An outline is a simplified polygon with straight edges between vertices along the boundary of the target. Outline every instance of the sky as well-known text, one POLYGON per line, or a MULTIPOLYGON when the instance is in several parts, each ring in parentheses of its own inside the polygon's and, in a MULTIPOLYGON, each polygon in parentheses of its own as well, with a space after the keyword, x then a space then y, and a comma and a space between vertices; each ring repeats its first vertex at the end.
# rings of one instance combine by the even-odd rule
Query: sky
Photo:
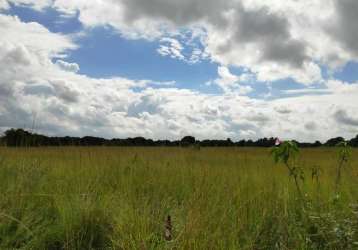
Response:
POLYGON ((358 31, 358 0, 224 0, 35 0, 0 0, 0 132, 12 128, 23 128, 48 135, 97 136, 108 138, 123 138, 139 136, 156 139, 179 139, 186 135, 192 135, 199 139, 256 139, 264 137, 275 137, 305 141, 326 140, 332 137, 342 136, 348 139, 358 135, 358 31))

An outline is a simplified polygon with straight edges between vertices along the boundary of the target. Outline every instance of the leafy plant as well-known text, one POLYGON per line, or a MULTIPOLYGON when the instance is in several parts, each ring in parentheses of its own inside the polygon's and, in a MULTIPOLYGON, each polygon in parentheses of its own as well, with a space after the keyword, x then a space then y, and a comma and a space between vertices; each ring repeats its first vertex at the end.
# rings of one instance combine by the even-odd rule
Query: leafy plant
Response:
POLYGON ((292 141, 285 141, 283 142, 282 142, 272 150, 272 154, 276 163, 282 162, 286 167, 288 170, 290 178, 291 176, 294 180, 295 184, 299 197, 302 198, 302 192, 299 183, 299 179, 304 180, 304 174, 302 169, 295 164, 294 160, 299 153, 299 149, 297 143, 296 143, 292 141))

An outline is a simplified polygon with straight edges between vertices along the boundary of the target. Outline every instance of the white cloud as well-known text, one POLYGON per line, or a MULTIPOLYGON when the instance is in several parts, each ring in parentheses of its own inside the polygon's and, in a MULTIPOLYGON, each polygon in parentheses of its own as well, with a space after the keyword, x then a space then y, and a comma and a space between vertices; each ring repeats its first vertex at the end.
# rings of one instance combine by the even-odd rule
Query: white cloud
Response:
MULTIPOLYGON (((247 72, 240 76, 235 75, 227 68, 231 65, 242 66, 255 74, 259 80, 272 80, 289 76, 305 84, 321 80, 320 73, 316 60, 335 66, 355 57, 348 51, 347 43, 326 34, 323 28, 325 20, 333 14, 323 8, 325 18, 319 18, 322 25, 311 27, 314 20, 310 9, 305 10, 298 1, 290 1, 283 5, 275 4, 261 8, 269 2, 252 1, 243 7, 230 1, 207 1, 204 6, 202 1, 138 1, 58 1, 53 5, 67 13, 76 10, 80 11, 79 18, 86 26, 109 25, 131 38, 143 36, 149 39, 166 37, 178 27, 192 27, 199 25, 204 27, 205 33, 201 37, 205 50, 196 54, 207 53, 213 61, 224 62, 218 69, 219 78, 213 82, 224 90, 223 94, 211 95, 192 90, 174 88, 174 82, 158 83, 148 80, 133 80, 119 77, 104 79, 98 79, 79 74, 76 62, 66 63, 66 59, 53 63, 57 57, 66 58, 68 52, 78 47, 70 36, 51 32, 38 23, 25 23, 14 17, 0 14, 0 64, 6 66, 0 68, 0 126, 2 130, 11 127, 31 126, 35 113, 38 132, 54 134, 84 135, 88 134, 109 137, 141 136, 156 138, 177 138, 189 134, 201 138, 254 138, 270 136, 311 141, 317 139, 324 140, 330 137, 342 135, 348 138, 358 133, 354 112, 358 107, 356 100, 358 89, 357 84, 350 84, 334 80, 325 81, 324 93, 312 91, 311 96, 296 92, 296 97, 267 100, 254 99, 241 95, 251 90, 251 86, 241 84, 252 76, 247 72), (318 29, 318 36, 330 45, 322 44, 323 49, 317 49, 318 43, 312 34, 318 29), (263 15, 255 21, 255 30, 250 30, 244 24, 253 19, 256 14, 263 15), (133 5, 138 6, 137 13, 131 13, 133 5), (240 20, 244 23, 235 27, 235 20, 240 20), (345 53, 333 57, 339 50, 345 53), (287 14, 292 14, 294 20, 288 19, 287 14), (308 17, 300 23, 298 18, 308 17), (278 52, 277 45, 284 49, 278 52), (296 10, 285 14, 291 8, 296 10), (329 45, 333 49, 328 53, 329 45)), ((184 44, 167 39, 168 55, 183 54, 184 44)), ((34 8, 44 8, 45 1, 34 8)))
POLYGON ((5 0, 0 0, 0 10, 6 10, 10 7, 7 1, 5 0))
POLYGON ((76 63, 69 63, 62 60, 57 60, 56 62, 56 66, 57 65, 62 69, 66 71, 77 73, 80 69, 79 65, 76 63))
POLYGON ((182 54, 183 48, 182 44, 177 40, 173 38, 171 38, 165 37, 167 38, 163 38, 160 40, 161 44, 159 49, 157 50, 159 54, 160 54, 163 56, 169 56, 172 58, 176 58, 181 60, 185 60, 185 58, 182 54))
POLYGON ((234 92, 241 95, 245 95, 253 91, 252 87, 251 87, 247 85, 241 85, 242 82, 245 82, 249 80, 250 76, 246 73, 241 74, 240 76, 232 74, 229 69, 225 66, 219 66, 218 69, 218 74, 219 78, 216 79, 207 83, 207 85, 215 84, 219 86, 225 93, 230 93, 234 92))
POLYGON ((325 84, 329 91, 336 93, 349 93, 353 92, 353 93, 357 91, 357 84, 350 84, 346 82, 344 82, 339 80, 331 79, 325 82, 325 84))
POLYGON ((200 54, 207 55, 212 60, 221 64, 249 68, 251 72, 257 74, 257 79, 261 81, 273 81, 278 79, 291 78, 299 82, 307 85, 323 81, 319 64, 327 65, 334 70, 352 60, 358 60, 355 46, 356 22, 356 14, 357 4, 355 0, 304 0, 300 1, 290 0, 281 3, 271 0, 250 0, 246 1, 238 0, 219 1, 213 0, 206 1, 196 0, 170 1, 162 0, 117 0, 88 1, 46 0, 37 1, 31 0, 8 0, 13 3, 30 6, 37 9, 52 7, 68 15, 74 15, 78 10, 80 20, 86 27, 105 26, 110 26, 129 39, 145 38, 150 40, 157 39, 166 39, 167 45, 161 45, 158 51, 161 55, 166 55, 193 63, 199 60, 200 54), (179 35, 184 31, 190 30, 199 36, 205 51, 193 50, 191 57, 186 57, 183 53, 183 46, 175 39, 170 37, 179 35))
POLYGON ((15 16, 0 15, 0 28, 1 36, 0 41, 3 46, 16 45, 20 45, 26 48, 31 47, 36 53, 38 57, 42 57, 42 63, 47 63, 44 61, 51 57, 61 57, 68 50, 76 49, 77 46, 73 43, 69 37, 60 34, 54 33, 49 32, 46 28, 39 24, 35 22, 31 22, 27 23, 21 22, 19 18, 15 16))
POLYGON ((232 74, 227 67, 221 66, 219 67, 218 68, 218 74, 220 78, 215 81, 216 83, 224 89, 229 88, 236 84, 238 84, 239 78, 238 76, 232 74))
POLYGON ((52 3, 52 0, 0 0, 0 10, 3 5, 3 8, 7 9, 9 7, 8 2, 10 2, 13 4, 20 6, 25 6, 33 8, 40 11, 44 9, 45 7, 49 7, 52 3))
POLYGON ((174 59, 177 59, 185 62, 189 64, 193 64, 198 63, 207 58, 207 54, 201 49, 197 47, 199 46, 190 40, 194 38, 195 34, 192 34, 191 38, 185 41, 185 44, 183 44, 177 39, 171 37, 167 37, 161 38, 159 42, 160 44, 157 50, 158 53, 163 56, 168 56, 174 59))
POLYGON ((353 110, 348 113, 346 109, 338 109, 334 114, 334 116, 337 122, 345 125, 352 126, 356 128, 358 127, 358 116, 354 115, 356 114, 353 110))

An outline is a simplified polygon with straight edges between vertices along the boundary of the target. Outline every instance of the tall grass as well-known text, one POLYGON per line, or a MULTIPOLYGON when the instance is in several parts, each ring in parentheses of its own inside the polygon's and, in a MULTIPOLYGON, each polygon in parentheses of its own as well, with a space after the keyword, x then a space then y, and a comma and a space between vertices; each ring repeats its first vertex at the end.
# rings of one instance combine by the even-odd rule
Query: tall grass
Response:
POLYGON ((199 150, 188 148, 42 148, 20 149, 0 148, 0 249, 197 249, 354 249, 358 247, 358 151, 353 151, 350 160, 342 171, 340 179, 340 197, 335 196, 335 183, 337 164, 337 154, 334 149, 304 149, 298 159, 306 177, 301 186, 301 191, 307 205, 305 212, 300 205, 294 182, 288 178, 284 165, 277 165, 271 158, 269 149, 221 148, 203 148, 199 150), (170 237, 164 237, 168 226, 168 216, 170 216, 170 237))

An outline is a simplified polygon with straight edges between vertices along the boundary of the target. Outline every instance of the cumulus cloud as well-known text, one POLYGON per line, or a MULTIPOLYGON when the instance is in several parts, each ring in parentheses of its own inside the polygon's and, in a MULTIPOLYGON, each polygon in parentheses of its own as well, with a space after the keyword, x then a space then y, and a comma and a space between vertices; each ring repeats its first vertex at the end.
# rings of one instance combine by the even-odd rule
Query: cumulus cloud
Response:
POLYGON ((190 29, 199 39, 203 48, 196 53, 200 58, 204 52, 213 62, 219 62, 218 79, 211 81, 224 90, 221 94, 208 94, 193 90, 175 88, 174 82, 160 83, 149 80, 133 80, 122 77, 102 78, 93 78, 79 73, 79 64, 66 62, 66 55, 78 47, 70 36, 52 32, 36 22, 27 23, 14 16, 0 15, 0 64, 5 66, 0 68, 0 128, 20 127, 31 124, 35 113, 38 131, 51 134, 90 135, 113 137, 143 136, 147 137, 176 139, 191 133, 200 139, 207 138, 255 138, 268 136, 306 140, 324 140, 330 137, 342 135, 349 138, 355 133, 338 125, 356 126, 357 118, 346 108, 349 102, 349 110, 356 110, 358 106, 356 99, 358 92, 357 85, 334 80, 324 81, 324 95, 311 89, 310 95, 296 92, 294 97, 267 100, 242 96, 253 90, 251 86, 244 83, 250 76, 262 81, 269 81, 290 77, 301 83, 309 85, 315 82, 323 82, 318 62, 333 68, 355 58, 354 54, 347 52, 355 49, 340 32, 328 33, 325 20, 341 20, 342 10, 338 10, 337 4, 319 1, 288 1, 278 4, 274 1, 204 1, 197 0, 169 1, 162 0, 80 1, 19 1, 11 0, 12 3, 29 6, 41 10, 46 7, 52 7, 69 15, 78 12, 78 18, 87 27, 109 25, 129 39, 145 38, 162 40, 162 54, 180 59, 181 55, 187 58, 184 52, 186 43, 173 37, 179 37, 180 30, 190 29), (228 69, 233 66, 239 66, 248 70, 244 75, 236 75, 228 69), (313 15, 312 9, 320 10, 322 15, 318 17, 313 15))
MULTIPOLYGON (((229 24, 225 31, 228 35, 222 37, 227 38, 220 44, 215 44, 215 41, 210 40, 213 46, 218 46, 214 49, 217 56, 230 54, 232 50, 237 51, 245 49, 252 50, 251 58, 242 58, 240 63, 240 57, 229 63, 241 66, 247 64, 251 66, 250 64, 261 62, 282 63, 294 68, 301 68, 308 57, 306 54, 306 47, 303 41, 294 39, 290 33, 290 27, 289 22, 286 17, 274 14, 266 7, 255 10, 248 10, 238 4, 237 8, 232 10, 231 16, 228 20, 229 24), (248 60, 255 60, 251 62, 248 60)), ((212 32, 219 32, 215 30, 212 32)))
POLYGON ((319 64, 324 64, 334 70, 351 60, 357 60, 356 46, 357 22, 356 12, 357 4, 355 0, 306 0, 298 1, 290 0, 283 3, 270 0, 250 0, 246 1, 238 0, 219 1, 211 0, 207 1, 193 0, 172 1, 160 0, 134 0, 72 1, 58 0, 54 1, 46 0, 37 1, 31 0, 8 0, 19 5, 24 5, 39 9, 46 7, 51 7, 65 14, 69 15, 78 13, 78 18, 86 27, 105 26, 110 26, 129 39, 145 38, 151 40, 156 39, 164 41, 157 51, 162 55, 169 56, 182 60, 187 57, 183 54, 183 47, 174 37, 188 30, 200 37, 200 41, 205 51, 194 50, 190 61, 194 62, 198 60, 200 53, 204 53, 212 60, 221 64, 248 68, 257 75, 257 79, 263 81, 273 81, 278 79, 291 78, 306 85, 323 82, 319 64))
POLYGON ((221 66, 219 67, 218 68, 218 74, 220 78, 216 79, 215 82, 218 85, 224 90, 226 91, 233 87, 234 85, 238 84, 239 80, 239 77, 235 75, 232 74, 227 67, 221 66))
POLYGON ((163 38, 159 41, 161 42, 160 48, 157 50, 160 55, 165 56, 169 56, 172 58, 176 58, 182 60, 186 59, 185 58, 182 54, 183 47, 179 41, 173 38, 163 38))
POLYGON ((305 123, 304 127, 309 131, 316 130, 318 126, 317 125, 316 123, 311 121, 312 122, 309 122, 305 123))
POLYGON ((357 42, 358 38, 358 28, 357 24, 358 20, 358 2, 354 0, 335 0, 334 2, 336 9, 336 14, 337 22, 334 23, 332 27, 327 28, 331 33, 332 36, 337 39, 349 50, 353 53, 355 57, 358 57, 358 46, 357 42))
POLYGON ((210 81, 206 84, 212 84, 212 83, 217 85, 226 93, 235 92, 239 94, 245 95, 253 91, 252 87, 251 87, 247 85, 241 85, 241 82, 248 80, 248 74, 244 73, 240 76, 232 74, 228 68, 224 66, 219 66, 218 69, 218 74, 219 78, 218 78, 213 81, 210 81))
POLYGON ((7 1, 3 0, 1 0, 0 3, 0 10, 6 10, 10 7, 7 1))
POLYGON ((166 56, 183 61, 189 64, 194 64, 198 63, 207 58, 208 55, 200 48, 197 46, 199 45, 192 41, 196 38, 192 34, 191 39, 186 39, 185 44, 184 44, 177 39, 172 37, 167 37, 161 38, 159 42, 160 44, 157 50, 158 53, 163 56, 166 56))
POLYGON ((8 8, 8 2, 10 2, 18 6, 26 7, 30 7, 40 11, 49 6, 52 4, 52 0, 0 0, 0 6, 4 5, 5 6, 8 8))
MULTIPOLYGON (((79 12, 79 20, 86 26, 92 27, 102 25, 107 25, 111 26, 123 35, 131 39, 141 38, 152 39, 164 39, 169 45, 162 45, 157 51, 163 55, 167 55, 183 60, 182 48, 179 43, 168 36, 178 34, 178 29, 190 30, 195 34, 197 29, 202 30, 200 39, 205 49, 210 58, 222 64, 247 67, 257 74, 260 80, 273 80, 291 77, 300 82, 307 84, 321 80, 319 68, 309 54, 308 41, 299 37, 294 37, 291 31, 291 25, 287 16, 275 12, 263 4, 255 8, 250 8, 237 0, 223 1, 216 1, 212 0, 203 2, 198 0, 173 1, 155 0, 135 0, 129 1, 125 0, 115 1, 107 0, 99 2, 95 1, 77 1, 71 2, 59 0, 53 2, 41 1, 42 2, 13 0, 19 4, 27 4, 39 8, 45 4, 67 14, 79 12)), ((198 50, 194 50, 192 61, 198 60, 198 50)))
POLYGON ((345 110, 343 109, 339 109, 334 113, 334 117, 337 122, 346 125, 354 126, 358 127, 358 117, 352 116, 354 115, 348 114, 349 113, 345 110))
POLYGON ((74 103, 76 103, 77 102, 79 97, 79 93, 68 85, 65 81, 57 80, 50 82, 54 89, 54 93, 61 99, 67 102, 74 103))
POLYGON ((1 40, 2 46, 8 46, 12 45, 23 46, 23 48, 27 48, 31 46, 35 52, 37 50, 37 56, 41 58, 44 62, 50 57, 55 57, 53 56, 61 57, 67 50, 71 50, 77 47, 69 37, 56 33, 49 32, 45 27, 35 22, 26 23, 21 21, 18 17, 14 16, 4 15, 0 15, 0 24, 1 40))
POLYGON ((279 113, 282 114, 288 114, 292 112, 293 111, 289 108, 285 106, 276 106, 278 107, 274 107, 274 110, 279 113))
POLYGON ((80 69, 79 65, 76 63, 69 63, 62 60, 57 60, 56 63, 60 68, 66 71, 77 73, 80 69))

